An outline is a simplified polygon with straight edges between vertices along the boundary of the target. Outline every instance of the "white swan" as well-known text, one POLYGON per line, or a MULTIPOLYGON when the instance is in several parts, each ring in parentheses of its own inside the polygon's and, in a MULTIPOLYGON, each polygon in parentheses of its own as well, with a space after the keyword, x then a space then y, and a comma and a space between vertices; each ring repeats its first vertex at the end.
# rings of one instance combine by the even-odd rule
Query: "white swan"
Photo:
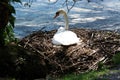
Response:
POLYGON ((68 22, 68 18, 66 12, 63 10, 59 10, 58 12, 57 10, 55 17, 53 18, 55 18, 61 14, 63 14, 66 24, 65 27, 60 27, 53 37, 52 39, 52 43, 56 45, 65 45, 66 46, 78 43, 79 41, 79 39, 75 33, 67 29, 69 28, 68 22))

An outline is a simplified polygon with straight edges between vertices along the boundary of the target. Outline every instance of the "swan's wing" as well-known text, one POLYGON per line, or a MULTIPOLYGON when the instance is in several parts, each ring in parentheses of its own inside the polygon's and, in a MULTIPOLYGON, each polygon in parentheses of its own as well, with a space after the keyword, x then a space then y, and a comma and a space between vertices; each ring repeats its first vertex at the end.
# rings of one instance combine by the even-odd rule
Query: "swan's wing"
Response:
POLYGON ((79 39, 75 33, 71 31, 66 31, 59 33, 55 34, 52 40, 53 44, 59 45, 57 44, 65 45, 69 45, 74 44, 80 41, 79 40, 79 39))

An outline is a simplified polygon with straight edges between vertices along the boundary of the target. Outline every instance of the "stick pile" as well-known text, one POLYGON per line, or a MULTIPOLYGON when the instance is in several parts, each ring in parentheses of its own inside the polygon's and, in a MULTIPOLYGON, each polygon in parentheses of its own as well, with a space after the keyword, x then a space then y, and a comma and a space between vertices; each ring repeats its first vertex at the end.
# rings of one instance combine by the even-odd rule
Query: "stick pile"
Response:
POLYGON ((85 29, 70 29, 74 32, 82 39, 82 43, 77 45, 65 46, 57 46, 52 44, 51 41, 53 40, 51 40, 56 31, 47 31, 43 32, 41 31, 36 32, 22 39, 19 44, 23 47, 29 50, 34 52, 40 56, 42 56, 47 62, 48 66, 49 74, 54 75, 58 75, 73 72, 84 72, 90 70, 94 70, 98 68, 98 63, 101 62, 105 63, 111 59, 114 54, 118 51, 120 51, 120 34, 115 32, 109 31, 101 31, 85 29))

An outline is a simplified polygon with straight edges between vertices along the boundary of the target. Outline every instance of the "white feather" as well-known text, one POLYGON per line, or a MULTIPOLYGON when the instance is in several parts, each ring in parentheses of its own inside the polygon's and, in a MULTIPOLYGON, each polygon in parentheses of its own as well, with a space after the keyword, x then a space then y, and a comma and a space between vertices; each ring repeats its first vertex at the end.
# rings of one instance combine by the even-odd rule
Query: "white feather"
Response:
POLYGON ((79 42, 79 39, 75 33, 71 31, 67 30, 66 30, 62 27, 61 26, 53 37, 52 42, 52 43, 56 45, 70 45, 75 44, 79 42))

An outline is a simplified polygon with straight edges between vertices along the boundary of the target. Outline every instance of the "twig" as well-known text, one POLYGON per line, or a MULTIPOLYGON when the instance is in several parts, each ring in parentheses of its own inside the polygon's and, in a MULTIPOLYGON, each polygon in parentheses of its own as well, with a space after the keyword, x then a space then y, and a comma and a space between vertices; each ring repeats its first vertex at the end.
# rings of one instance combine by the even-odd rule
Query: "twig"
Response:
POLYGON ((70 8, 69 8, 67 13, 69 13, 70 10, 75 6, 76 2, 75 0, 73 4, 70 8))
POLYGON ((78 65, 82 63, 80 62, 76 62, 78 63, 73 63, 73 64, 69 66, 65 66, 64 70, 65 70, 78 65))
MULTIPOLYGON (((77 1, 75 0, 72 1, 74 2, 70 8, 69 9, 68 0, 64 0, 66 1, 62 4, 65 5, 66 3, 66 7, 68 11, 66 12, 69 13, 69 12, 75 5, 77 1)), ((81 0, 79 0, 79 1, 80 1, 81 0)))
POLYGON ((89 69, 93 69, 98 63, 106 59, 104 58, 106 57, 101 57, 103 58, 100 58, 95 62, 91 65, 93 66, 89 66, 89 69))
POLYGON ((60 68, 63 72, 63 66, 62 68, 61 64, 57 63, 54 59, 54 62, 53 60, 48 58, 48 57, 43 54, 46 52, 41 52, 33 47, 32 46, 31 44, 28 44, 32 49, 44 57, 44 59, 48 60, 50 63, 55 64, 60 67, 60 68))
POLYGON ((26 48, 27 44, 28 44, 30 40, 29 38, 23 47, 26 48))
POLYGON ((81 48, 82 47, 77 47, 76 49, 76 47, 71 51, 69 52, 69 56, 73 54, 71 53, 73 53, 81 48))
POLYGON ((88 45, 91 46, 92 44, 93 39, 95 35, 95 33, 92 33, 90 39, 89 41, 88 39, 88 45))
POLYGON ((40 54, 46 59, 46 56, 43 54, 46 52, 40 52, 40 51, 33 47, 32 46, 31 44, 28 44, 29 46, 30 47, 35 51, 40 54))

